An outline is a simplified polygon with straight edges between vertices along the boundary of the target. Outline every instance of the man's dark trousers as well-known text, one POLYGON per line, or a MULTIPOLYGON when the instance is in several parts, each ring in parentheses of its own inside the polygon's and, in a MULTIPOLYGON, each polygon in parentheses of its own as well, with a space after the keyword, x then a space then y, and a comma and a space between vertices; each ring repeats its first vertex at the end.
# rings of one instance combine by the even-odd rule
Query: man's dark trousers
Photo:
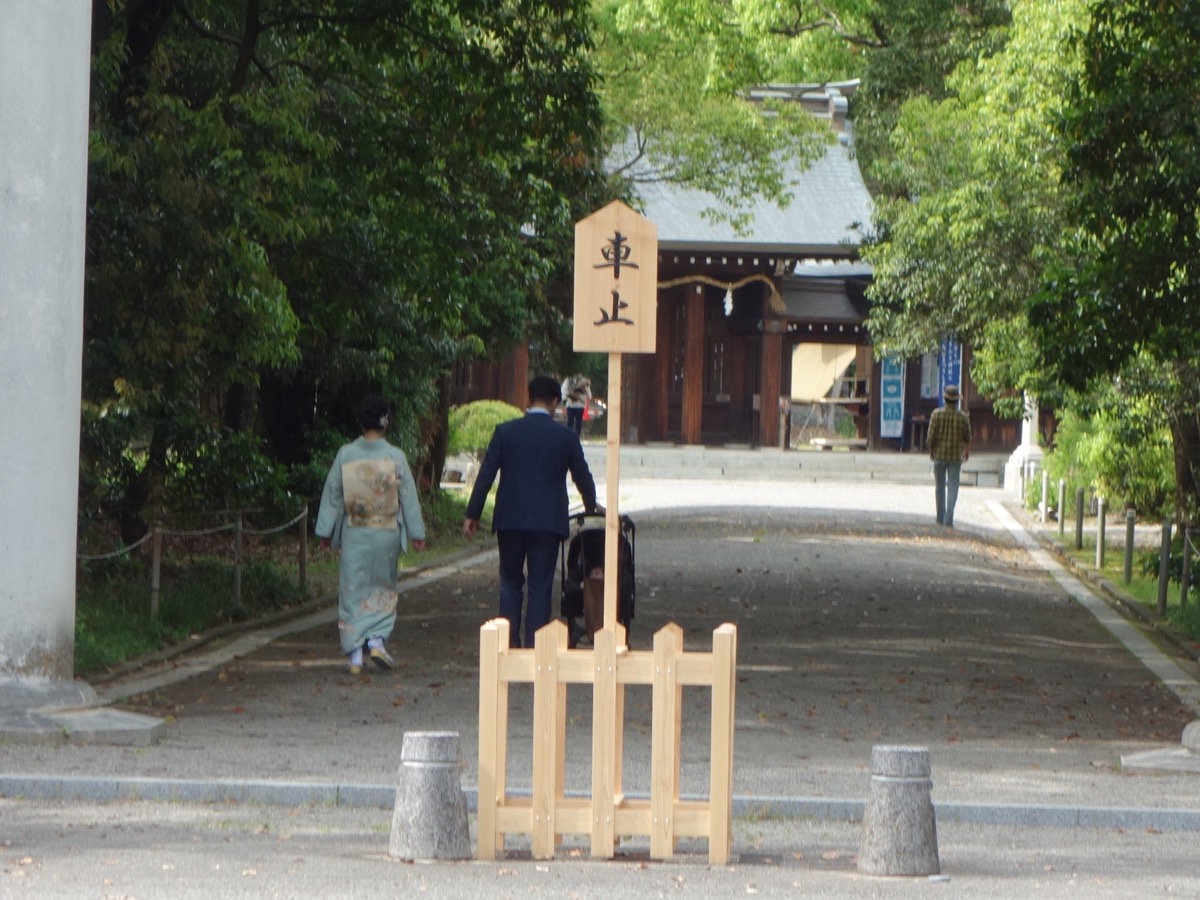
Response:
POLYGON ((534 633, 550 619, 555 559, 562 541, 569 536, 567 474, 571 476, 588 511, 596 508, 596 489, 578 437, 551 418, 548 411, 535 408, 522 417, 497 426, 483 460, 466 511, 466 519, 478 520, 482 514, 487 495, 496 477, 500 476, 492 525, 498 541, 501 577, 500 614, 511 621, 510 642, 515 646, 523 635, 527 646, 532 646, 534 633), (521 596, 528 572, 528 606, 522 626, 521 596))
POLYGON ((528 575, 528 600, 524 618, 523 646, 532 649, 536 632, 551 620, 554 576, 562 538, 552 532, 501 531, 497 533, 500 575, 500 615, 511 622, 510 645, 521 647, 523 594, 528 575))

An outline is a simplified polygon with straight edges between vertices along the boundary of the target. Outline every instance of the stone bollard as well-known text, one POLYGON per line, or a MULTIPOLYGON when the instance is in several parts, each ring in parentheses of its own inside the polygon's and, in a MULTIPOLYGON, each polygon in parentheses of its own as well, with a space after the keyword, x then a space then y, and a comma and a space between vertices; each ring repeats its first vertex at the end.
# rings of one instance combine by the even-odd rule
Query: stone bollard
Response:
POLYGON ((935 816, 931 798, 930 753, 927 747, 877 746, 872 749, 870 789, 863 820, 863 831, 857 869, 864 874, 891 876, 918 876, 938 874, 940 870, 935 816))
POLYGON ((403 738, 401 761, 390 840, 389 856, 407 860, 450 860, 471 858, 471 852, 466 803, 460 783, 459 738, 457 732, 406 732, 403 738))

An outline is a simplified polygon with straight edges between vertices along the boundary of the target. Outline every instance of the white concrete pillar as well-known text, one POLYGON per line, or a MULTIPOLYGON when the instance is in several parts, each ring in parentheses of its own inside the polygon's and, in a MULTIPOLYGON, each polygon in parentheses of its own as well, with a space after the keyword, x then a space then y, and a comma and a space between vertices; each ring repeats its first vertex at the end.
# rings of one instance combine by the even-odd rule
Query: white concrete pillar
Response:
POLYGON ((1039 424, 1039 409, 1036 398, 1026 392, 1024 396, 1024 414, 1022 422, 1021 444, 1012 454, 1005 467, 1005 488, 1018 497, 1022 496, 1027 477, 1032 476, 1041 468, 1044 452, 1040 445, 1039 424))
POLYGON ((1028 455, 1029 448, 1040 447, 1040 437, 1038 429, 1039 407, 1036 398, 1026 393, 1024 397, 1024 414, 1022 422, 1022 435, 1021 446, 1026 449, 1028 455))
POLYGON ((73 685, 76 551, 90 51, 91 0, 0 0, 0 485, 0 709, 36 705, 21 698, 68 702, 77 694, 84 700, 91 688, 73 685))

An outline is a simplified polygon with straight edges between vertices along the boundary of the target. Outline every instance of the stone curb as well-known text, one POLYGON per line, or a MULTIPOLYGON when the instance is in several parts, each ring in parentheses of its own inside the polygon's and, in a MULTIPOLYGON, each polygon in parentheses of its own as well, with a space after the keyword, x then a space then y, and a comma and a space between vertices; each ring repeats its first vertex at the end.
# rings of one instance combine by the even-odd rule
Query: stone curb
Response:
POLYGON ((1200 662, 1200 649, 1196 642, 1172 629, 1169 624, 1147 610, 1140 601, 1121 590, 1118 585, 1099 575, 1095 569, 1068 553, 1052 538, 1046 534, 1044 528, 1032 519, 1025 508, 1015 503, 1005 503, 1009 511, 1020 516, 1024 528, 1044 549, 1051 553, 1075 575, 1088 583, 1124 612, 1173 646, 1178 653, 1190 660, 1200 662))
MULTIPOLYGON (((0 797, 12 800, 90 802, 144 801, 155 802, 217 803, 235 802, 264 805, 393 809, 395 801, 395 786, 327 783, 130 778, 104 778, 19 775, 0 775, 0 797)), ((1040 827, 1151 829, 1166 831, 1200 832, 1200 809, 1172 809, 957 803, 934 803, 938 823, 1040 827)), ((734 796, 733 815, 744 820, 818 820, 857 821, 862 819, 866 801, 853 799, 734 796)), ((477 810, 477 791, 473 788, 463 788, 469 811, 477 810)))

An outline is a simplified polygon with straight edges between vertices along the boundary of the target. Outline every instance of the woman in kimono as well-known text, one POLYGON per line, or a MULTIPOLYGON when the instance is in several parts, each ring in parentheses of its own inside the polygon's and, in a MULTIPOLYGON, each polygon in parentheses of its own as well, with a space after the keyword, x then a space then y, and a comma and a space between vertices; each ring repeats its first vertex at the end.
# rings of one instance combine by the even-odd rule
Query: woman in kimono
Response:
POLYGON ((361 674, 365 651, 374 664, 387 671, 396 664, 384 645, 396 621, 398 559, 410 538, 416 551, 424 550, 426 533, 414 480, 405 454, 384 439, 390 413, 387 402, 378 396, 365 398, 358 413, 363 436, 339 449, 325 482, 315 530, 323 549, 340 549, 339 594, 339 631, 342 650, 348 657, 348 673, 361 674))

